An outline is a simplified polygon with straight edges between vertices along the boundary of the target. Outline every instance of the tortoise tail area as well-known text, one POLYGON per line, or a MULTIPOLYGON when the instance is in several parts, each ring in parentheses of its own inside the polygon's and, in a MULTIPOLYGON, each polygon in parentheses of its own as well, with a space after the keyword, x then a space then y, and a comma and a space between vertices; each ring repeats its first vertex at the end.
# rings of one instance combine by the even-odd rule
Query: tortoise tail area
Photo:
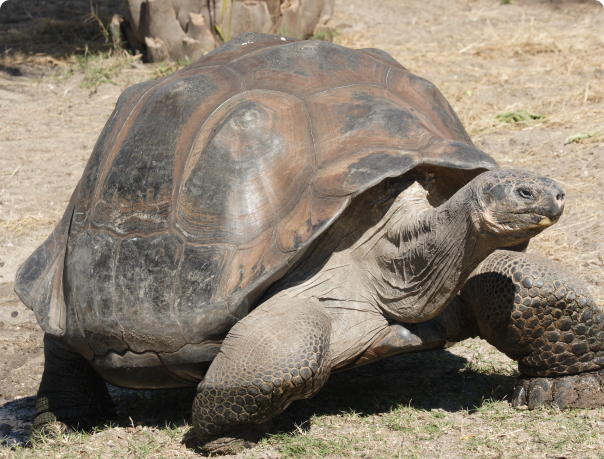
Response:
POLYGON ((22 302, 33 311, 39 324, 45 332, 57 336, 61 336, 65 333, 66 313, 66 307, 63 292, 63 271, 68 238, 74 210, 74 202, 73 197, 62 218, 48 239, 18 268, 15 279, 14 290, 22 302))

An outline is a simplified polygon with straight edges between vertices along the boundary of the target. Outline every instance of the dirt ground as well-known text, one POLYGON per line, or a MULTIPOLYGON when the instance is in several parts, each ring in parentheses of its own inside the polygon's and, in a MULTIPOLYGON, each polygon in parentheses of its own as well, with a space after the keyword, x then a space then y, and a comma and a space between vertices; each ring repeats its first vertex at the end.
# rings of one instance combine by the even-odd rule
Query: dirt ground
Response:
MULTIPOLYGON (((599 304, 604 305, 604 239, 602 231, 604 201, 604 8, 597 1, 578 2, 518 0, 505 4, 497 0, 337 0, 336 13, 340 44, 353 47, 377 47, 385 50, 413 72, 435 83, 454 107, 478 147, 491 154, 503 167, 528 169, 556 179, 567 189, 566 213, 557 224, 531 243, 530 249, 561 262, 583 278, 599 304), (528 123, 504 123, 494 118, 499 113, 522 110, 545 116, 528 123), (566 143, 569 136, 583 135, 577 142, 566 143)), ((12 289, 16 269, 49 234, 59 219, 77 183, 94 144, 121 91, 132 84, 155 77, 166 68, 142 64, 137 60, 120 61, 117 73, 95 88, 86 82, 100 72, 93 61, 80 63, 71 56, 99 44, 98 34, 78 25, 89 9, 89 0, 9 0, 0 10, 0 123, 0 438, 7 437, 5 445, 24 444, 29 435, 35 393, 42 374, 42 336, 31 311, 19 302, 12 289)), ((484 425, 479 411, 469 412, 489 398, 508 403, 516 371, 514 363, 480 340, 472 340, 445 351, 395 359, 364 369, 335 375, 314 400, 296 404, 277 421, 286 433, 298 432, 303 424, 315 419, 312 429, 326 429, 317 418, 332 426, 335 421, 349 437, 404 399, 414 409, 447 413, 455 427, 461 422, 461 431, 407 445, 404 435, 390 424, 384 442, 395 442, 401 457, 441 457, 600 457, 604 441, 598 418, 590 426, 599 431, 592 443, 570 443, 551 449, 546 441, 516 437, 510 446, 497 436, 503 450, 485 443, 466 450, 469 441, 484 425), (341 418, 342 409, 367 414, 362 422, 353 417, 341 418), (419 385, 431 389, 414 396, 419 385)), ((182 404, 173 428, 186 428, 188 394, 150 394, 113 390, 114 397, 122 399, 121 417, 115 428, 89 438, 80 454, 107 457, 117 454, 110 443, 120 444, 161 428, 171 417, 158 408, 182 404), (159 406, 153 413, 140 404, 159 406)), ((180 448, 181 435, 162 432, 156 451, 131 457, 194 456, 194 451, 180 448)), ((304 457, 284 447, 254 449, 243 455, 251 457, 304 457)), ((343 447, 320 455, 332 457, 381 457, 376 451, 343 447)), ((123 8, 119 2, 103 2, 99 14, 105 18, 123 8)), ((0 449, 0 457, 27 454, 4 447, 0 449)), ((564 418, 539 424, 557 429, 564 418)))

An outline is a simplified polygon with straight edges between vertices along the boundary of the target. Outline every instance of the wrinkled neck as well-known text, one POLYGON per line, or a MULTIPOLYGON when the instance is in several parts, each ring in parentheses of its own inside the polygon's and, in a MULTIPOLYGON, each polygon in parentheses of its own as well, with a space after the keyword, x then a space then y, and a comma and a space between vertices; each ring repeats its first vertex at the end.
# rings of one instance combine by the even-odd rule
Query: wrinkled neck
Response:
MULTIPOLYGON (((309 276, 303 275, 301 281, 285 278, 280 294, 297 298, 311 297, 324 301, 332 301, 344 310, 358 309, 375 311, 399 322, 416 323, 433 318, 446 307, 471 273, 494 249, 488 246, 478 224, 473 220, 475 200, 468 186, 461 189, 449 200, 437 208, 433 208, 428 202, 425 190, 416 182, 399 195, 386 214, 350 246, 337 251, 338 239, 333 237, 317 250, 330 253, 326 262, 320 269, 309 276)), ((305 265, 296 269, 296 273, 310 273, 305 265)), ((308 266, 312 266, 312 257, 307 260, 308 266)))
POLYGON ((425 200, 407 199, 393 215, 383 233, 375 235, 379 238, 358 262, 368 277, 368 284, 373 289, 376 303, 389 317, 398 321, 415 323, 424 321, 434 317, 444 309, 473 270, 491 252, 483 246, 478 228, 473 219, 471 189, 465 187, 439 208, 432 208, 425 200))

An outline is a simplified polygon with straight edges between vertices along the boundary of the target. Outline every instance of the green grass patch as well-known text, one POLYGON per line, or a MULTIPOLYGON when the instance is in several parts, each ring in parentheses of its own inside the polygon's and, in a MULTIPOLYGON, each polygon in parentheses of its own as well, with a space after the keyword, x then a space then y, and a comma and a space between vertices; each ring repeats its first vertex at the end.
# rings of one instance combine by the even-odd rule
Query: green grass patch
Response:
POLYGON ((165 77, 187 66, 191 63, 187 57, 186 61, 182 61, 178 60, 174 62, 163 62, 156 64, 155 68, 153 72, 153 77, 150 79, 157 79, 165 77))
POLYGON ((339 29, 335 27, 319 27, 315 32, 309 39, 314 40, 319 40, 323 41, 334 42, 335 40, 341 33, 339 29))
POLYGON ((95 91, 102 84, 107 83, 117 85, 115 79, 123 69, 131 66, 137 59, 124 52, 117 52, 117 53, 101 51, 97 53, 87 53, 83 55, 75 55, 76 66, 83 72, 84 76, 81 86, 95 91))
POLYGON ((545 115, 536 113, 530 111, 525 109, 521 109, 521 110, 501 112, 493 118, 504 123, 531 123, 536 120, 540 120, 545 119, 545 115))
POLYGON ((341 456, 347 456, 354 447, 361 440, 358 438, 336 435, 328 435, 321 437, 309 434, 278 434, 271 437, 269 443, 277 446, 280 452, 284 457, 293 459, 314 457, 341 456))
POLYGON ((453 427, 451 419, 445 414, 439 411, 432 412, 420 409, 413 408, 410 406, 403 406, 394 410, 386 416, 384 418, 383 424, 390 429, 395 431, 399 431, 407 436, 414 437, 419 440, 432 440, 453 427))
POLYGON ((566 138, 564 144, 565 145, 572 143, 578 143, 584 140, 594 137, 598 136, 600 133, 599 131, 590 131, 592 132, 574 134, 566 138))

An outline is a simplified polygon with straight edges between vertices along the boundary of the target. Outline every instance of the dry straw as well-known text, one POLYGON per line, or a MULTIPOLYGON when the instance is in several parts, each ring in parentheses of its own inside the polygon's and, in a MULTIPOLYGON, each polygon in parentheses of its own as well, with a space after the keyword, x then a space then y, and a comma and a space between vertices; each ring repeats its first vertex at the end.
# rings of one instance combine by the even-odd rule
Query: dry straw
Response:
POLYGON ((29 233, 37 229, 44 227, 48 227, 56 224, 59 220, 58 216, 29 215, 25 215, 18 218, 9 220, 2 224, 1 228, 12 236, 18 236, 29 233))

